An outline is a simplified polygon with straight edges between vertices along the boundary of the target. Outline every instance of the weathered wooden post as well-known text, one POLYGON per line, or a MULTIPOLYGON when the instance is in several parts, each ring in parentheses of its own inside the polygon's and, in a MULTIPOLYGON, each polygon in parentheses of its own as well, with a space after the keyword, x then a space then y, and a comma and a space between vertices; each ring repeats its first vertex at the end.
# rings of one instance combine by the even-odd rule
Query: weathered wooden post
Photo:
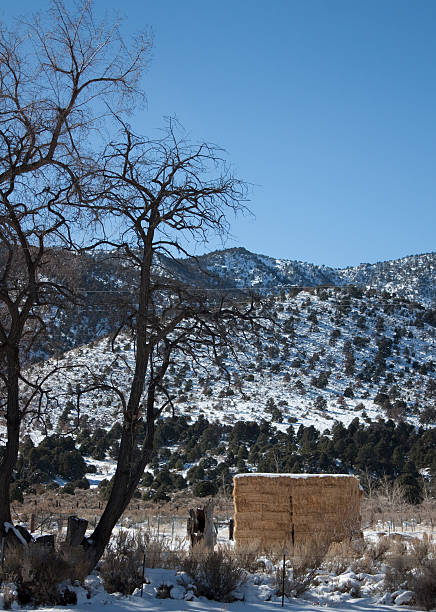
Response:
POLYGON ((204 533, 204 539, 205 547, 209 550, 213 550, 215 545, 215 541, 216 539, 213 521, 213 515, 214 505, 212 500, 209 500, 204 507, 205 526, 204 533))
POLYGON ((87 520, 78 518, 78 517, 73 515, 68 517, 67 532, 66 538, 65 542, 70 546, 79 546, 84 538, 88 524, 87 520))
POLYGON ((284 607, 285 584, 286 561, 286 553, 284 549, 283 553, 283 557, 282 576, 282 594, 281 607, 284 607))
POLYGON ((215 534, 213 522, 213 512, 214 506, 212 500, 209 500, 204 506, 189 510, 189 517, 187 523, 187 531, 191 544, 191 548, 200 542, 203 542, 205 547, 210 550, 213 550, 215 543, 215 534))
POLYGON ((234 538, 234 520, 233 518, 229 520, 229 539, 231 542, 234 538))

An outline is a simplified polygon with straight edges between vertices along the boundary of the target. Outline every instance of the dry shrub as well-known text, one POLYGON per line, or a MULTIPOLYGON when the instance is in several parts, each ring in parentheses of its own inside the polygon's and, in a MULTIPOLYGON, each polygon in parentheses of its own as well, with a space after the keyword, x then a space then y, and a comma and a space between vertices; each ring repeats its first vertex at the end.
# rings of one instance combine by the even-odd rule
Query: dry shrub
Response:
POLYGON ((387 568, 385 578, 385 586, 392 591, 402 588, 409 588, 415 592, 417 606, 429 610, 436 606, 436 562, 435 555, 436 549, 435 545, 427 540, 414 540, 407 546, 405 542, 395 542, 391 552, 386 557, 387 568))
POLYGON ((5 555, 4 562, 2 569, 3 576, 7 576, 10 582, 16 582, 19 577, 21 576, 21 572, 23 564, 23 551, 17 548, 7 550, 5 555))
POLYGON ((363 547, 362 556, 354 561, 351 566, 354 572, 374 573, 377 569, 378 564, 383 561, 386 555, 391 548, 393 543, 391 539, 387 537, 383 537, 374 543, 363 543, 362 546, 363 547))
POLYGON ((182 564, 182 568, 189 576, 194 584, 197 596, 204 596, 209 599, 217 601, 233 601, 232 594, 241 583, 243 579, 243 570, 239 568, 235 559, 229 551, 221 548, 216 551, 207 551, 201 546, 196 546, 185 559, 182 564))
POLYGON ((172 546, 164 536, 153 535, 146 532, 142 535, 145 547, 146 566, 150 568, 178 569, 186 553, 183 550, 182 541, 176 539, 172 546))
POLYGON ((332 543, 329 547, 324 560, 323 566, 330 571, 338 574, 344 572, 351 564, 355 563, 357 559, 361 558, 363 554, 364 543, 363 538, 357 540, 337 542, 332 543))
POLYGON ((365 555, 374 563, 380 561, 384 559, 386 554, 392 546, 392 541, 388 536, 383 536, 374 544, 370 544, 365 551, 365 555))
POLYGON ((284 582, 283 579, 283 568, 277 559, 276 584, 276 594, 280 596, 284 593, 288 597, 294 596, 298 597, 308 590, 316 576, 318 570, 322 565, 328 550, 329 546, 328 540, 321 535, 309 539, 295 547, 293 554, 290 558, 292 563, 292 572, 285 571, 284 582))
POLYGON ((416 538, 411 544, 410 553, 415 559, 418 566, 426 563, 427 559, 436 557, 436 545, 427 538, 422 540, 416 538))
POLYGON ((145 539, 141 532, 132 535, 125 531, 120 530, 112 540, 105 552, 99 568, 101 578, 105 588, 110 593, 119 592, 125 595, 130 594, 143 583, 143 560, 145 548, 145 539))
POLYGON ((90 567, 89 558, 87 555, 85 550, 80 546, 69 546, 63 543, 61 549, 62 556, 69 566, 69 579, 73 582, 77 582, 83 585, 86 577, 90 574, 90 567))
POLYGON ((17 588, 18 600, 21 605, 26 605, 30 603, 34 605, 65 605, 77 603, 77 598, 75 593, 65 587, 61 593, 58 584, 71 578, 72 568, 59 552, 49 547, 30 547, 23 561, 19 576, 17 580, 17 588))
POLYGON ((436 608, 436 558, 425 560, 425 564, 420 567, 412 576, 409 583, 410 587, 414 590, 416 599, 417 606, 426 610, 430 610, 436 608))
MULTIPOLYGON (((286 568, 283 576, 283 567, 277 566, 275 578, 275 591, 276 595, 281 597, 284 594, 287 598, 298 596, 297 583, 290 572, 286 568)), ((301 594, 305 591, 300 591, 302 592, 298 594, 301 594)))
POLYGON ((291 558, 295 578, 302 577, 307 574, 308 571, 320 568, 327 553, 329 546, 329 540, 320 534, 309 539, 299 545, 295 546, 293 554, 291 558))
POLYGON ((245 570, 250 573, 254 573, 266 569, 263 561, 259 560, 259 551, 258 547, 254 546, 239 546, 232 549, 229 548, 229 554, 232 554, 233 557, 237 566, 245 570))
POLYGON ((15 594, 13 590, 7 585, 5 585, 3 591, 3 609, 6 610, 10 610, 12 607, 12 605, 15 601, 15 594))
POLYGON ((288 597, 298 597, 308 590, 317 575, 317 568, 305 568, 304 570, 300 568, 296 571, 290 572, 285 568, 285 579, 283 584, 283 568, 278 566, 276 573, 276 594, 281 597, 284 585, 284 594, 288 597))
MULTIPOLYGON (((272 565, 276 565, 282 562, 283 557, 283 553, 279 548, 275 547, 270 548, 262 547, 259 552, 261 552, 261 556, 260 567, 262 570, 266 569, 264 560, 267 559, 271 562, 272 565)), ((235 549, 238 550, 239 546, 235 549)))
POLYGON ((76 603, 76 594, 65 587, 60 593, 58 585, 67 580, 83 582, 84 578, 88 575, 89 566, 85 562, 83 550, 75 550, 75 555, 72 559, 65 555, 65 550, 60 551, 50 547, 34 544, 26 548, 16 548, 8 550, 4 565, 4 575, 8 575, 8 580, 17 585, 17 599, 21 605, 31 604, 38 605, 51 604, 58 605, 76 603))
POLYGON ((133 535, 126 531, 120 530, 107 548, 100 565, 100 574, 106 589, 109 593, 118 592, 125 594, 131 594, 136 588, 141 586, 143 579, 143 567, 145 554, 145 566, 151 568, 179 569, 185 554, 182 549, 182 545, 176 541, 176 545, 173 549, 166 538, 143 530, 137 530, 133 535))
POLYGON ((384 582, 386 588, 391 591, 395 591, 401 588, 407 588, 410 571, 413 567, 413 562, 411 556, 407 552, 407 548, 404 542, 398 541, 393 541, 392 547, 385 559, 387 564, 384 582))
POLYGON ((390 559, 385 573, 384 584, 385 588, 390 591, 396 591, 402 588, 407 588, 409 577, 410 568, 407 556, 397 555, 393 555, 390 559))

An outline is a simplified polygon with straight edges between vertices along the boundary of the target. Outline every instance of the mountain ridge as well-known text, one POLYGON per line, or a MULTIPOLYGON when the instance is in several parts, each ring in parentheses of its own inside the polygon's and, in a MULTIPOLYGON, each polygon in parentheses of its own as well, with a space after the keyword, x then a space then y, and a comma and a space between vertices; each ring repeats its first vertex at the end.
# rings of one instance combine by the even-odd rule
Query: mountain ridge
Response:
MULTIPOLYGON (((233 291, 253 291, 264 296, 275 295, 305 287, 313 288, 330 286, 343 287, 352 285, 364 289, 370 288, 380 293, 387 291, 391 295, 415 302, 427 308, 434 308, 436 301, 436 253, 421 254, 391 261, 346 268, 339 271, 329 267, 289 260, 274 259, 264 255, 255 254, 242 247, 220 250, 188 259, 173 259, 161 255, 156 263, 156 275, 168 275, 189 288, 202 290, 233 291)), ((77 255, 74 260, 76 281, 82 295, 82 303, 78 306, 71 304, 53 317, 49 325, 49 343, 42 339, 35 347, 35 354, 38 359, 45 359, 54 353, 60 354, 82 344, 86 344, 111 333, 122 323, 123 309, 128 308, 138 282, 137 270, 125 264, 119 255, 101 251, 90 254, 77 255)))
POLYGON ((399 259, 377 262, 373 264, 362 263, 357 266, 350 266, 343 268, 337 268, 300 261, 276 258, 251 252, 243 247, 234 247, 227 249, 218 250, 190 259, 177 259, 180 269, 192 271, 194 266, 210 276, 209 282, 203 279, 209 285, 212 278, 216 285, 226 285, 230 288, 267 290, 284 288, 294 286, 304 286, 313 287, 326 285, 335 286, 355 285, 367 288, 384 289, 407 298, 428 303, 436 299, 435 279, 436 275, 436 253, 432 252, 406 256, 399 259))

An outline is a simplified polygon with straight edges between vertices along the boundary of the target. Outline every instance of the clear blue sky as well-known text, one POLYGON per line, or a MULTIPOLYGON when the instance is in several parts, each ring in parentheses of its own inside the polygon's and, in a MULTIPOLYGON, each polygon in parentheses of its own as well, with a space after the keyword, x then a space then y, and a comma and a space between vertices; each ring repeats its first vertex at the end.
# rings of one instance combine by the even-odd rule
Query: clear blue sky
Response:
MULTIPOLYGON (((138 131, 149 134, 160 125, 163 116, 176 114, 194 139, 205 139, 224 146, 237 173, 253 185, 250 206, 256 218, 241 218, 232 224, 234 238, 226 244, 281 258, 295 259, 340 267, 395 258, 436 249, 436 4, 434 0, 165 0, 96 0, 96 12, 114 8, 125 18, 125 33, 150 26, 154 33, 153 57, 144 82, 149 107, 139 113, 133 123, 138 131)), ((8 23, 11 17, 48 6, 48 0, 24 0, 0 6, 0 18, 8 23)))

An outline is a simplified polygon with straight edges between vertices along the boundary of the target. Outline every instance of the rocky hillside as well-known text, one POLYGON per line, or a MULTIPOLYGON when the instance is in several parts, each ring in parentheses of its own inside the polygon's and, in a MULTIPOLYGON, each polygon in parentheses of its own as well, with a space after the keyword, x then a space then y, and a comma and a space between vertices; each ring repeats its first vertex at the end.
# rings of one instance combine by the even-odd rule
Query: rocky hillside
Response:
MULTIPOLYGON (((435 340, 436 310, 426 303, 401 297, 385 290, 355 286, 311 287, 305 282, 302 288, 282 286, 269 292, 264 284, 261 308, 265 323, 249 341, 236 343, 237 361, 231 353, 220 357, 221 363, 200 357, 195 362, 176 352, 164 382, 172 401, 157 423, 157 449, 142 482, 141 495, 157 501, 167 500, 176 491, 192 485, 195 496, 213 495, 220 487, 230 489, 233 475, 238 471, 332 472, 357 473, 370 484, 388 477, 407 489, 407 499, 414 503, 424 498, 423 480, 417 469, 427 476, 426 487, 435 482, 436 368, 435 340)), ((35 404, 24 425, 31 438, 23 438, 17 485, 20 492, 34 482, 46 482, 55 477, 78 482, 64 487, 88 486, 80 481, 85 472, 91 485, 108 486, 119 447, 121 408, 119 392, 128 393, 134 370, 135 341, 128 333, 121 333, 113 345, 107 335, 132 297, 136 276, 107 254, 80 263, 81 281, 88 300, 85 308, 73 308, 57 317, 50 342, 58 333, 59 345, 75 347, 28 366, 26 378, 44 383, 45 393, 43 405, 35 404), (107 386, 81 395, 83 389, 97 384, 107 386), (48 408, 45 419, 36 418, 40 409, 48 408), (109 385, 118 391, 111 394, 109 385)), ((231 282, 212 266, 208 282, 231 282)), ((236 252, 236 257, 253 262, 251 254, 236 252)), ((312 270, 311 280, 320 282, 321 272, 312 270)), ((224 262, 230 252, 220 252, 218 260, 224 262)), ((158 395, 158 402, 166 403, 168 395, 158 395)), ((188 275, 186 263, 175 262, 188 275)), ((419 256, 413 264, 423 272, 419 256)), ((0 418, 0 439, 6 423, 0 418)), ((363 265, 360 278, 369 273, 363 265)), ((378 275, 387 274, 381 264, 378 275)), ((246 274, 244 282, 257 277, 246 274)), ((196 282, 204 282, 197 272, 196 282)))
MULTIPOLYGON (((413 302, 375 291, 344 287, 324 289, 304 289, 297 294, 264 298, 264 312, 276 323, 258 333, 249 345, 239 345, 239 364, 228 356, 226 365, 231 376, 225 377, 215 363, 201 362, 195 367, 178 354, 166 380, 171 394, 175 413, 197 418, 202 414, 210 421, 216 420, 230 424, 238 420, 269 420, 280 428, 313 424, 320 430, 330 427, 336 419, 349 424, 354 418, 374 420, 379 417, 430 425, 436 422, 435 395, 436 391, 435 368, 435 311, 413 302)), ((67 352, 60 358, 33 366, 33 375, 40 379, 55 366, 60 370, 50 380, 50 396, 53 402, 52 427, 56 430, 61 413, 64 420, 74 419, 73 400, 76 387, 94 379, 107 380, 118 388, 127 391, 134 365, 134 342, 128 335, 118 337, 114 352, 105 338, 67 352)), ((108 428, 116 420, 120 407, 116 397, 102 391, 84 396, 81 411, 95 424, 108 428)))
MULTIPOLYGON (((275 259, 251 253, 242 247, 214 252, 192 259, 171 260, 162 256, 156 263, 156 273, 162 275, 170 275, 191 286, 209 289, 244 290, 253 290, 264 295, 284 293, 289 294, 294 287, 342 287, 352 285, 357 287, 376 289, 378 293, 387 292, 387 296, 403 297, 429 307, 436 301, 436 253, 413 256, 389 262, 366 264, 341 270, 301 262, 275 259)), ((80 305, 71 304, 66 310, 53 312, 49 327, 49 338, 41 338, 39 345, 35 345, 33 357, 44 360, 54 354, 60 355, 71 348, 89 343, 110 333, 116 329, 134 298, 137 279, 136 271, 126 266, 122 259, 110 253, 99 252, 75 257, 71 264, 76 284, 81 296, 80 305)))

